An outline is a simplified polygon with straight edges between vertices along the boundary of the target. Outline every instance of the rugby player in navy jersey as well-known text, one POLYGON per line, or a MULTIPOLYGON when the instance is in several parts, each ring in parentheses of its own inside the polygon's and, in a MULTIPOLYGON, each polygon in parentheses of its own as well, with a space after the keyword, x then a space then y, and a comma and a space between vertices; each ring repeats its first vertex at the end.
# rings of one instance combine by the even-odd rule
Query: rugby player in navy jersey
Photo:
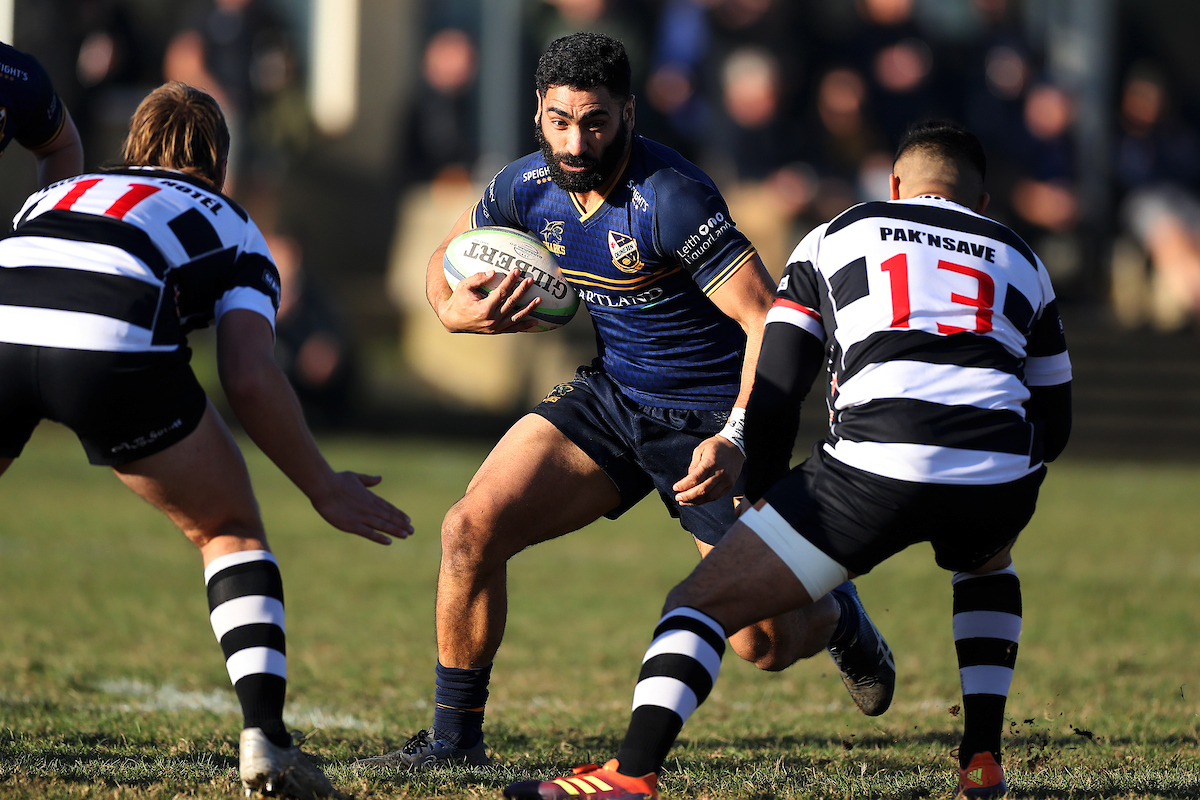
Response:
MULTIPOLYGON (((487 764, 482 728, 491 668, 506 625, 506 562, 524 548, 574 531, 604 516, 614 519, 655 490, 705 555, 733 523, 742 462, 740 421, 773 288, 751 243, 735 228, 720 192, 707 176, 672 150, 635 134, 629 62, 619 40, 582 32, 552 42, 537 65, 535 132, 542 149, 501 169, 478 203, 462 215, 428 263, 427 299, 449 332, 501 333, 527 330, 532 303, 521 298, 532 279, 512 274, 489 296, 477 290, 493 273, 467 278, 452 292, 443 275, 442 256, 451 238, 475 226, 507 226, 531 232, 556 254, 565 278, 579 290, 595 325, 599 356, 514 425, 491 452, 442 524, 442 554, 436 604, 438 655, 433 723, 394 752, 357 763, 417 769, 449 762, 487 764)), ((858 707, 870 715, 884 713, 892 697, 895 675, 891 654, 847 582, 811 608, 730 632, 735 651, 763 669, 777 670, 829 648, 858 707)))
POLYGON ((279 567, 269 548, 246 466, 234 439, 192 372, 186 334, 201 326, 216 325, 218 373, 230 405, 248 435, 332 526, 383 545, 413 532, 408 516, 369 490, 380 478, 330 468, 307 428, 297 398, 273 354, 280 279, 261 232, 243 209, 222 194, 230 139, 222 112, 212 96, 181 83, 168 83, 148 95, 134 113, 124 148, 126 166, 57 182, 26 200, 10 235, 0 241, 0 475, 18 457, 41 419, 55 419, 75 431, 92 464, 109 466, 124 484, 168 516, 201 551, 211 622, 244 715, 239 748, 239 774, 247 792, 303 799, 336 794, 326 777, 295 745, 282 718, 287 682, 283 590, 279 567))
POLYGON ((35 58, 6 44, 0 44, 0 155, 13 139, 31 152, 35 157, 38 187, 43 188, 54 182, 80 173, 83 168, 83 148, 78 132, 68 111, 56 93, 44 68, 35 58))
POLYGON ((1007 228, 980 215, 986 206, 984 152, 974 135, 951 122, 914 125, 900 143, 891 178, 891 201, 860 204, 813 230, 794 250, 769 313, 745 423, 747 499, 731 532, 669 596, 637 680, 630 726, 617 756, 602 768, 587 764, 559 781, 521 781, 503 792, 514 800, 657 798, 657 776, 683 723, 708 694, 718 676, 726 632, 810 604, 850 577, 859 576, 913 543, 930 541, 938 564, 953 573, 953 629, 963 694, 964 732, 959 749, 959 796, 990 797, 1007 793, 1001 761, 1001 734, 1021 626, 1021 590, 1009 550, 1032 516, 1046 467, 1065 447, 1071 427, 1071 366, 1047 269, 1023 241, 1007 228), (819 373, 828 370, 829 433, 803 464, 788 470, 801 402, 819 373))

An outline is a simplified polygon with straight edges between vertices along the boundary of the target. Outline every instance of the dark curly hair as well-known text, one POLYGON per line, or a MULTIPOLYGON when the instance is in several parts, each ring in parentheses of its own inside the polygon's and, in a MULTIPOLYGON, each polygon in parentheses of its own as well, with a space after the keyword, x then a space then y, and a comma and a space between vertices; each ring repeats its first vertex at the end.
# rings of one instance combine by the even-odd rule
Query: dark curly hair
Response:
POLYGON ((949 120, 934 119, 918 122, 910 126, 899 142, 893 163, 897 162, 909 150, 925 150, 941 154, 956 160, 964 161, 978 171, 980 179, 986 178, 986 157, 982 144, 974 134, 962 125, 949 120))
POLYGON ((623 99, 629 97, 631 82, 631 66, 623 44, 618 40, 600 33, 582 32, 564 36, 553 41, 540 58, 535 74, 537 92, 543 97, 550 86, 565 86, 575 90, 584 90, 604 86, 614 98, 623 99))

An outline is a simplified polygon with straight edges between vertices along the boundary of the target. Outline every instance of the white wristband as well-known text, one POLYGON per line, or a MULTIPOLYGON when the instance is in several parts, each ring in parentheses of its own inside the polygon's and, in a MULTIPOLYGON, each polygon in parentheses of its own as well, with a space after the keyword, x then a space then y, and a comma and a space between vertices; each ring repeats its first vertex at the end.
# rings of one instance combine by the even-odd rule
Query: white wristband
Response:
POLYGON ((745 419, 745 409, 740 407, 734 407, 730 412, 726 423, 724 427, 717 435, 727 439, 737 447, 745 457, 745 448, 743 438, 745 419))

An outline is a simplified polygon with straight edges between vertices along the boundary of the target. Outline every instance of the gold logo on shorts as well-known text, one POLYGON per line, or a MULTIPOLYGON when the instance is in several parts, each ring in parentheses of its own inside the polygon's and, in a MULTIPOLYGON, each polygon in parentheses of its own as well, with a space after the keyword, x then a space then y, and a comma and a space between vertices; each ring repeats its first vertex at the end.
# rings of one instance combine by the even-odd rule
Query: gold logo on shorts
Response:
POLYGON ((559 384, 553 388, 541 402, 544 403, 552 403, 556 402, 564 396, 574 390, 573 386, 569 384, 559 384))

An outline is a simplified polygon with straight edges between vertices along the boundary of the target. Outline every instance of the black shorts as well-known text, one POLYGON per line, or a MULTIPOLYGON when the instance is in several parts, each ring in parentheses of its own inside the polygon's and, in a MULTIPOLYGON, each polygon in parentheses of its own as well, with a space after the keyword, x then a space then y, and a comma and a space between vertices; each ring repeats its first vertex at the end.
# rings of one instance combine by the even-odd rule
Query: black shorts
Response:
POLYGON ((672 486, 689 472, 693 450, 703 441, 718 433, 726 422, 728 411, 699 411, 648 406, 629 399, 603 371, 593 366, 579 367, 572 381, 555 387, 532 411, 549 421, 590 457, 614 483, 622 499, 618 507, 604 516, 614 520, 655 489, 673 517, 679 518, 684 529, 701 541, 715 545, 736 520, 734 500, 743 494, 741 477, 728 497, 695 506, 678 506, 672 486))
POLYGON ((819 442, 808 459, 765 493, 766 501, 804 538, 853 573, 864 574, 889 557, 917 542, 930 541, 938 565, 950 571, 976 570, 1014 541, 1034 514, 1038 492, 1045 475, 1045 467, 1011 483, 987 485, 924 484, 887 478, 853 468, 828 455, 819 442))
POLYGON ((123 353, 88 351, 0 343, 0 457, 17 458, 42 418, 59 422, 74 430, 93 465, 117 466, 157 453, 182 440, 196 429, 205 411, 208 399, 189 366, 190 352, 186 347, 170 353, 123 353))

